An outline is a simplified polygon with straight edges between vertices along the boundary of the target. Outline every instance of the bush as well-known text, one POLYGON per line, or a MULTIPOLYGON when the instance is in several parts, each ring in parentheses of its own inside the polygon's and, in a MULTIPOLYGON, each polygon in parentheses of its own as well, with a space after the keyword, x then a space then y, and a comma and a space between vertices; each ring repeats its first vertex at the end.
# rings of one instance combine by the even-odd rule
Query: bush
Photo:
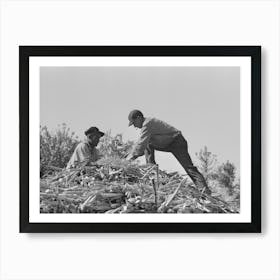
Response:
POLYGON ((64 122, 62 125, 59 125, 57 130, 53 133, 50 132, 46 126, 40 127, 40 175, 41 177, 47 173, 51 172, 54 167, 60 168, 64 168, 67 164, 75 148, 79 141, 77 136, 75 136, 75 132, 70 132, 70 130, 64 122))
POLYGON ((222 187, 223 186, 228 189, 229 195, 233 195, 235 187, 235 177, 236 169, 233 163, 232 163, 228 161, 225 163, 224 163, 218 167, 218 171, 216 175, 216 179, 219 183, 222 187))
POLYGON ((122 134, 117 134, 116 136, 112 136, 110 131, 108 131, 100 140, 98 147, 97 147, 102 157, 109 157, 124 158, 129 152, 131 150, 134 143, 133 141, 124 142, 122 136, 122 134))
POLYGON ((217 164, 217 156, 214 154, 208 151, 207 147, 205 146, 200 150, 198 154, 197 152, 196 155, 199 161, 199 168, 205 179, 207 183, 208 184, 211 180, 215 171, 217 164))
POLYGON ((218 163, 217 156, 208 151, 207 147, 202 148, 196 155, 198 159, 198 165, 201 172, 205 178, 208 185, 213 193, 218 193, 224 201, 231 201, 236 203, 236 209, 239 210, 240 200, 240 182, 239 178, 236 178, 236 168, 233 163, 228 161, 225 163, 218 163))

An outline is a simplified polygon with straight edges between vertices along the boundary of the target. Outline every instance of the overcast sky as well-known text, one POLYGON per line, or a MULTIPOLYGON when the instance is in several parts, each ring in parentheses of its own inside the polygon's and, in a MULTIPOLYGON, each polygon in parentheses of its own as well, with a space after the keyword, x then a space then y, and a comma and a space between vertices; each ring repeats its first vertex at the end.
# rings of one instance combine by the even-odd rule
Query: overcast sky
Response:
MULTIPOLYGON (((140 131, 128 126, 128 121, 127 117, 130 110, 139 109, 148 117, 156 117, 181 130, 189 145, 189 151, 194 163, 196 159, 195 153, 205 146, 213 153, 217 155, 219 162, 231 161, 235 164, 239 173, 240 139, 240 67, 40 67, 40 123, 47 126, 51 130, 57 129, 58 124, 66 123, 82 140, 84 131, 91 126, 96 126, 103 131, 111 130, 113 135, 121 132, 125 140, 136 140, 140 131)), ((171 154, 156 151, 156 159, 162 169, 183 172, 183 169, 171 154)))

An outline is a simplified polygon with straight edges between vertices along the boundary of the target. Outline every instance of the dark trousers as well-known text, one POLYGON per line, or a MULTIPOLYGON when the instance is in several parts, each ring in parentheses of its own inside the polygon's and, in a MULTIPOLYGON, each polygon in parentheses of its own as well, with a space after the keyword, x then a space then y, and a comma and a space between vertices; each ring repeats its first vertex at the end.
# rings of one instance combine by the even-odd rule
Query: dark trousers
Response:
POLYGON ((149 163, 156 164, 154 152, 155 150, 167 152, 171 152, 179 162, 190 177, 196 186, 199 190, 203 190, 204 188, 208 189, 207 183, 206 182, 203 176, 194 165, 188 152, 188 146, 187 142, 184 137, 180 134, 179 134, 169 146, 164 149, 160 149, 153 146, 153 145, 149 144, 145 150, 145 152, 146 162, 149 163))

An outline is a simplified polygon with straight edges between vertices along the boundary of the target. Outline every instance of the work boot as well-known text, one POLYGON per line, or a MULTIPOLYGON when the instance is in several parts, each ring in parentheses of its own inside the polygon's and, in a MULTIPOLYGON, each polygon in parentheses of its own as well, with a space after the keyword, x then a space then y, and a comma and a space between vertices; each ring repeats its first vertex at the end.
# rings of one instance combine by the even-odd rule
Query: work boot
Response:
POLYGON ((211 191, 207 185, 207 184, 203 176, 198 170, 195 166, 194 166, 187 168, 187 173, 190 177, 197 188, 200 191, 208 195, 211 195, 211 191))

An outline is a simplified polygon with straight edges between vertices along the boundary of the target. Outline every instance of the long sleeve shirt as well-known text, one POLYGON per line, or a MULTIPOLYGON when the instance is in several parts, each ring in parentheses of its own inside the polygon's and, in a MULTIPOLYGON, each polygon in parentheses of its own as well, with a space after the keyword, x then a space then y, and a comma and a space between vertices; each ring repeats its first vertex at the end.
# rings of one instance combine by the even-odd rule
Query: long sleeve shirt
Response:
POLYGON ((179 135, 181 131, 162 121, 155 118, 146 118, 143 123, 140 134, 140 137, 133 149, 131 153, 134 156, 142 156, 144 153, 144 151, 149 144, 153 145, 155 148, 163 149, 168 147, 173 141, 175 137, 179 135))
POLYGON ((94 147, 87 141, 82 141, 84 142, 79 143, 75 149, 68 163, 66 168, 68 169, 72 167, 74 167, 78 164, 83 163, 93 162, 97 161, 100 157, 98 150, 94 147))

